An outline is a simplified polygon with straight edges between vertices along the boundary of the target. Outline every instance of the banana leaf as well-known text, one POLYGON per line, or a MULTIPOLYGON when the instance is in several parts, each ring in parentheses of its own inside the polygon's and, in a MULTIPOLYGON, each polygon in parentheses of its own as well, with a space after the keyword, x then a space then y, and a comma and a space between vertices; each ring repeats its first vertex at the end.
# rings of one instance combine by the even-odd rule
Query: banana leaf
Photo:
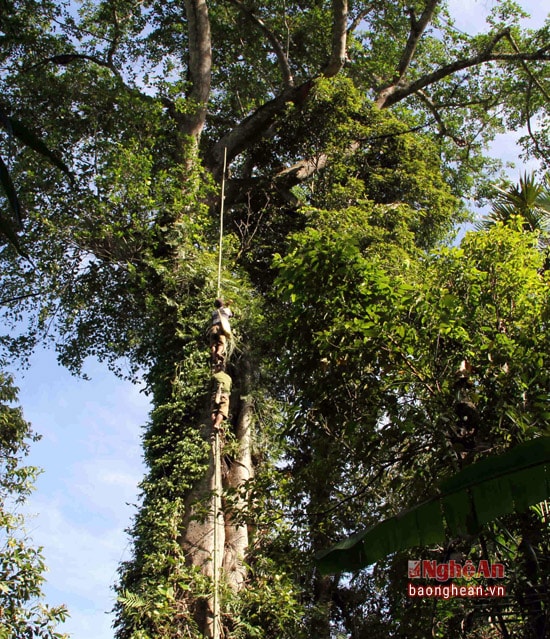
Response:
POLYGON ((470 466, 440 483, 434 497, 372 527, 344 539, 316 556, 316 563, 321 573, 352 572, 372 564, 397 551, 444 542, 447 532, 450 536, 475 535, 479 533, 483 525, 500 516, 526 510, 529 506, 550 498, 550 437, 542 437, 522 444, 503 454, 489 457, 470 466))

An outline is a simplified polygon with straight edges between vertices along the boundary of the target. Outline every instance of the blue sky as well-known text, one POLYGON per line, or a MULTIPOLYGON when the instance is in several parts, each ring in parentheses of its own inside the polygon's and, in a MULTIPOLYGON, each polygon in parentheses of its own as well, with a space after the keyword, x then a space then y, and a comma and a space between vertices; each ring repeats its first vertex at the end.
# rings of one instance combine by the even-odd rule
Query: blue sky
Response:
POLYGON ((110 639, 113 635, 110 616, 106 614, 113 606, 114 593, 109 589, 116 579, 117 565, 130 556, 130 546, 124 531, 130 523, 137 497, 137 485, 144 473, 141 457, 140 436, 149 411, 148 400, 138 387, 118 379, 97 362, 89 362, 86 368, 90 381, 75 378, 58 365, 52 351, 41 351, 33 358, 30 370, 17 377, 25 416, 43 437, 33 447, 27 462, 45 469, 37 483, 37 489, 24 509, 29 514, 27 527, 34 542, 43 546, 49 571, 45 590, 49 604, 66 604, 72 615, 62 630, 73 633, 74 639, 110 639))
MULTIPOLYGON (((25 416, 43 439, 32 446, 29 463, 45 469, 25 510, 35 515, 26 523, 35 544, 43 546, 48 570, 45 590, 48 602, 53 605, 65 603, 72 617, 59 630, 71 633, 74 639, 113 639, 112 617, 107 614, 114 604, 114 595, 111 589, 119 563, 130 556, 129 541, 123 530, 130 525, 137 497, 137 484, 143 476, 140 437, 148 416, 149 402, 138 387, 118 379, 97 362, 88 362, 85 371, 92 381, 75 378, 58 366, 53 351, 40 351, 33 357, 30 370, 15 375, 25 416)), ((458 19, 457 26, 473 33, 493 4, 492 0, 451 0, 451 8, 458 19)), ((492 153, 505 161, 517 160, 518 152, 510 135, 499 136, 492 153)), ((540 0, 518 0, 535 17, 529 26, 541 26, 547 11, 540 0)), ((514 181, 527 168, 519 160, 517 169, 509 171, 514 181)))

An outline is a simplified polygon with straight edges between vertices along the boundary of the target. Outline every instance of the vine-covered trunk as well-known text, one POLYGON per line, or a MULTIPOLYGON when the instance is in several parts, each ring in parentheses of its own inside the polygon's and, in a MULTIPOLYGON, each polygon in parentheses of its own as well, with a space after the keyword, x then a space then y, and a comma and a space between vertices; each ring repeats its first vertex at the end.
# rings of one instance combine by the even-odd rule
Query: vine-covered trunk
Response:
POLYGON ((220 456, 221 449, 220 438, 212 433, 210 452, 206 474, 189 493, 185 501, 184 516, 181 523, 181 545, 185 555, 186 562, 191 566, 197 567, 212 582, 212 590, 204 605, 198 607, 197 622, 205 637, 215 637, 214 624, 218 616, 219 605, 214 592, 214 585, 220 578, 221 553, 223 558, 223 550, 225 542, 225 529, 223 523, 223 512, 219 509, 220 498, 219 489, 222 479, 221 475, 220 456))
POLYGON ((246 511, 248 504, 249 481, 253 479, 254 473, 251 451, 252 447, 253 403, 250 393, 250 378, 248 361, 242 358, 241 363, 242 368, 240 377, 241 381, 238 416, 236 421, 235 432, 237 443, 237 452, 233 459, 227 459, 227 468, 224 479, 224 486, 231 491, 231 500, 225 500, 224 508, 225 526, 225 544, 223 560, 223 574, 227 584, 234 591, 239 591, 244 587, 246 576, 246 567, 244 561, 248 548, 249 541, 248 528, 246 521, 246 511))
MULTIPOLYGON (((224 423, 223 430, 216 430, 212 416, 202 418, 201 437, 209 443, 208 463, 204 468, 204 475, 189 491, 184 501, 184 513, 180 527, 180 543, 187 565, 199 569, 210 582, 211 592, 196 609, 196 621, 203 635, 209 638, 220 636, 216 629, 216 623, 220 627, 223 616, 223 606, 220 613, 220 592, 225 585, 235 592, 242 590, 246 580, 246 557, 249 541, 246 513, 248 504, 249 481, 254 477, 251 449, 253 420, 253 402, 250 393, 250 363, 245 356, 229 368, 236 383, 231 398, 231 414, 224 423)), ((209 415, 214 415, 213 392, 209 415)))

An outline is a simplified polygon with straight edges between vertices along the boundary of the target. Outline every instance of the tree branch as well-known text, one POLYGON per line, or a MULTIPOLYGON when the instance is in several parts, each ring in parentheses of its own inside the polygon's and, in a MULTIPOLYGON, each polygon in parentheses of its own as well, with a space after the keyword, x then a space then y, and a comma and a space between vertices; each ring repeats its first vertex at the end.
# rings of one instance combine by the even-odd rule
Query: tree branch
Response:
POLYGON ((399 80, 403 78, 413 59, 419 42, 426 28, 432 19, 435 10, 440 0, 428 0, 427 4, 419 20, 416 20, 413 7, 409 8, 409 12, 411 25, 409 36, 400 60, 398 65, 397 74, 399 80))
POLYGON ((330 60, 322 73, 325 77, 334 77, 341 71, 347 59, 347 27, 348 5, 347 0, 332 0, 333 19, 332 32, 332 40, 330 60))
POLYGON ((207 103, 210 95, 212 58, 210 25, 206 0, 185 0, 185 6, 188 24, 189 45, 188 66, 189 78, 191 82, 191 90, 187 97, 194 105, 194 110, 184 118, 184 132, 198 140, 205 124, 207 109, 207 103))
POLYGON ((108 49, 107 54, 107 58, 110 64, 113 65, 114 55, 118 47, 122 33, 120 26, 120 22, 117 10, 114 6, 112 11, 113 17, 113 36, 108 49))
POLYGON ((532 86, 534 81, 531 76, 529 81, 526 96, 526 118, 528 133, 530 138, 534 145, 535 149, 541 158, 543 158, 546 162, 550 161, 548 156, 541 147, 539 141, 536 137, 532 127, 531 121, 532 117, 531 107, 530 102, 531 104, 532 86))
POLYGON ((363 11, 359 12, 355 18, 352 21, 347 30, 348 35, 354 32, 367 15, 372 11, 370 7, 363 11))
MULTIPOLYGON (((493 61, 524 63, 529 60, 550 60, 550 45, 541 48, 534 52, 528 53, 495 53, 491 50, 501 39, 507 35, 507 29, 495 35, 487 47, 478 55, 451 63, 408 84, 398 83, 382 91, 375 102, 379 108, 387 108, 413 94, 417 94, 419 98, 425 102, 432 113, 442 132, 449 135, 436 106, 424 92, 424 88, 459 71, 493 61)), ((275 180, 285 184, 289 188, 306 180, 312 175, 325 167, 329 158, 323 154, 317 157, 304 159, 281 171, 276 175, 275 180)), ((461 146, 465 146, 465 141, 455 137, 451 136, 456 143, 461 146)), ((350 145, 350 152, 355 151, 359 145, 359 140, 350 145)))
POLYGON ((312 79, 296 87, 289 87, 276 97, 265 103, 236 126, 215 144, 206 159, 206 164, 216 179, 220 179, 223 163, 224 149, 227 149, 227 162, 230 163, 236 156, 262 137, 270 134, 269 130, 278 115, 282 113, 288 103, 293 102, 299 105, 305 101, 313 84, 312 79))
POLYGON ((44 59, 36 63, 25 69, 25 72, 50 64, 54 64, 58 66, 67 66, 76 61, 88 61, 100 66, 107 68, 116 76, 120 79, 123 79, 117 68, 109 61, 104 61, 96 56, 84 54, 72 53, 67 53, 65 54, 59 54, 44 59))
MULTIPOLYGON (((550 96, 540 81, 530 69, 524 60, 522 60, 522 66, 529 78, 528 87, 526 94, 526 120, 529 137, 530 137, 539 155, 547 161, 548 159, 533 131, 531 121, 532 116, 531 107, 532 86, 535 85, 539 90, 548 102, 550 102, 550 96)), ((520 53, 519 47, 511 35, 510 31, 508 31, 507 38, 516 53, 520 53)))
POLYGON ((272 31, 268 28, 263 20, 257 16, 250 10, 242 4, 241 0, 230 0, 230 2, 246 15, 251 21, 255 23, 266 36, 270 43, 277 58, 280 69, 282 74, 284 86, 289 87, 294 86, 294 81, 287 56, 280 41, 272 31))
POLYGON ((465 59, 455 61, 421 77, 413 82, 405 83, 400 82, 384 89, 380 92, 375 102, 379 108, 387 108, 413 94, 459 71, 493 61, 500 62, 514 62, 550 60, 550 45, 531 53, 494 53, 486 49, 479 54, 465 59))
MULTIPOLYGON (((227 149, 227 157, 228 163, 250 145, 265 135, 271 125, 289 102, 302 103, 306 100, 313 83, 313 78, 296 87, 287 84, 282 93, 264 104, 240 123, 236 127, 217 142, 212 149, 206 162, 215 178, 221 179, 221 168, 223 164, 224 150, 227 149)), ((329 62, 322 72, 325 77, 332 77, 338 74, 343 67, 346 60, 348 0, 333 0, 333 22, 331 54, 329 62)), ((231 0, 236 6, 240 5, 240 0, 231 0)), ((288 64, 287 56, 282 52, 284 58, 288 64)))
POLYGON ((458 138, 450 133, 440 113, 438 108, 428 95, 424 91, 420 90, 417 93, 418 97, 425 103, 432 114, 439 128, 440 134, 442 136, 450 137, 458 146, 463 147, 467 145, 466 141, 462 138, 458 138))
MULTIPOLYGON (((428 0, 422 16, 417 20, 411 11, 411 33, 399 64, 400 80, 382 90, 375 102, 379 108, 386 108, 416 93, 428 106, 443 133, 448 133, 437 107, 422 90, 427 87, 455 73, 493 61, 498 62, 513 63, 531 60, 550 60, 550 44, 533 52, 505 53, 494 52, 494 46, 507 35, 508 30, 498 31, 479 54, 449 63, 409 83, 405 83, 402 78, 413 59, 419 40, 433 16, 439 0, 428 0)), ((306 98, 314 81, 310 80, 298 87, 288 86, 280 94, 257 109, 218 141, 211 150, 205 162, 215 178, 220 179, 225 148, 229 162, 263 136, 268 135, 270 127, 289 102, 302 103, 306 98)), ((347 31, 347 0, 333 0, 333 36, 330 62, 323 72, 326 77, 341 71, 345 58, 347 31)), ((313 158, 307 158, 279 172, 275 177, 275 183, 279 183, 281 188, 301 183, 326 166, 328 159, 324 154, 313 158)), ((358 148, 360 141, 356 141, 350 148, 350 153, 358 148)), ((230 0, 237 6, 241 5, 241 0, 230 0)), ((464 141, 455 138, 456 143, 463 145, 464 141)))
MULTIPOLYGON (((532 72, 527 65, 525 60, 521 60, 522 66, 527 74, 538 88, 549 103, 550 103, 550 96, 549 94, 538 79, 532 72)), ((517 54, 521 54, 520 50, 518 46, 512 36, 509 30, 506 34, 508 40, 517 54)))

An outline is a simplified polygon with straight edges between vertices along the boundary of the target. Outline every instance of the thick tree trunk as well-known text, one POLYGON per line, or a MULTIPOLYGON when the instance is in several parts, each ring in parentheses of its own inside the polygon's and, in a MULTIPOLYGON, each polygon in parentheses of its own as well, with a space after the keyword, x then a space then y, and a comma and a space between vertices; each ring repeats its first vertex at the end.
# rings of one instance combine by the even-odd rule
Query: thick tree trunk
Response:
POLYGON ((323 71, 324 77, 334 77, 342 70, 347 58, 347 30, 348 4, 347 0, 332 0, 333 21, 332 30, 331 56, 328 64, 323 71))
POLYGON ((188 59, 188 74, 191 85, 191 90, 187 97, 193 107, 184 119, 185 133, 198 140, 204 127, 207 111, 207 103, 210 96, 212 57, 210 21, 209 22, 208 8, 206 0, 184 0, 188 23, 189 44, 188 59))
POLYGON ((204 477, 194 488, 185 501, 185 513, 181 527, 183 532, 180 542, 189 564, 200 568, 201 572, 212 580, 212 593, 203 606, 199 606, 196 620, 205 636, 209 638, 217 637, 215 625, 221 622, 219 599, 215 590, 215 584, 222 581, 234 591, 239 591, 244 587, 246 580, 245 560, 249 542, 247 525, 243 518, 248 504, 247 483, 254 476, 251 451, 252 437, 253 400, 248 394, 250 389, 250 364, 245 356, 238 362, 238 370, 233 374, 237 383, 232 399, 233 425, 239 450, 233 459, 224 458, 224 445, 226 437, 232 427, 230 420, 224 422, 225 436, 220 433, 216 435, 209 420, 205 420, 203 435, 211 441, 208 467, 204 477), (231 500, 223 501, 222 488, 231 489, 231 500))
POLYGON ((235 491, 235 496, 232 503, 225 509, 225 548, 223 560, 223 572, 225 581, 235 591, 239 591, 244 587, 246 579, 246 568, 243 561, 246 555, 249 541, 247 524, 242 519, 248 502, 246 484, 254 476, 251 454, 251 433, 253 410, 253 404, 250 397, 246 396, 241 399, 241 405, 236 430, 236 436, 239 446, 237 456, 230 464, 225 480, 225 485, 235 491))
MULTIPOLYGON (((207 426, 204 430, 210 435, 211 443, 207 473, 188 496, 185 503, 185 513, 182 523, 183 534, 180 541, 189 565, 198 566, 203 574, 212 580, 213 585, 220 579, 223 560, 223 550, 225 543, 225 531, 223 513, 221 506, 221 490, 222 483, 220 457, 220 438, 213 435, 211 427, 207 426)), ((197 622, 208 639, 215 637, 214 624, 219 618, 219 602, 215 595, 213 587, 211 596, 206 600, 206 605, 199 610, 197 622)))

